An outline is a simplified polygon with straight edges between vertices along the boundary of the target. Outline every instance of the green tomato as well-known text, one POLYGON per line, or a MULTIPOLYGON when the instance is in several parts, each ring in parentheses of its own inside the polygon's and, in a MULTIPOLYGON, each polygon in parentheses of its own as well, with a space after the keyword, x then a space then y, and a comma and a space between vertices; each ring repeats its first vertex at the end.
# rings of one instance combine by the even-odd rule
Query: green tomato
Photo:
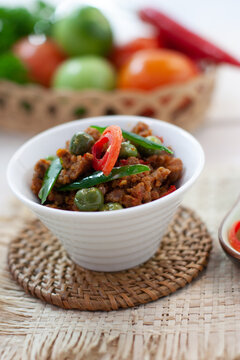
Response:
POLYGON ((69 15, 58 21, 53 25, 52 36, 58 44, 69 56, 74 56, 90 54, 103 55, 107 55, 112 48, 113 40, 112 30, 108 21, 102 13, 96 8, 90 6, 86 6, 74 11, 69 15))
POLYGON ((74 202, 77 207, 80 211, 96 211, 100 209, 104 202, 104 198, 102 192, 98 189, 94 187, 83 189, 82 189, 77 192, 75 196, 74 202))
POLYGON ((54 75, 53 82, 53 88, 76 90, 91 89, 111 90, 115 87, 116 81, 116 76, 115 71, 110 63, 106 60, 100 57, 96 56, 85 56, 81 57, 70 59, 61 64, 54 75))

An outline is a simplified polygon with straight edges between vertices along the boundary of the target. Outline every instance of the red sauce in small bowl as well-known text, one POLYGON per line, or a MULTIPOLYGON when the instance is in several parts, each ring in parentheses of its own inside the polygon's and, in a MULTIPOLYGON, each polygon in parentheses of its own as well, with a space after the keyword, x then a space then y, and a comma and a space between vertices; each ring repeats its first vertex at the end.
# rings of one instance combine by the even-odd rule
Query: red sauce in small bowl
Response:
POLYGON ((228 236, 230 245, 236 250, 240 252, 240 220, 238 221, 236 221, 231 227, 229 231, 229 232, 228 236))

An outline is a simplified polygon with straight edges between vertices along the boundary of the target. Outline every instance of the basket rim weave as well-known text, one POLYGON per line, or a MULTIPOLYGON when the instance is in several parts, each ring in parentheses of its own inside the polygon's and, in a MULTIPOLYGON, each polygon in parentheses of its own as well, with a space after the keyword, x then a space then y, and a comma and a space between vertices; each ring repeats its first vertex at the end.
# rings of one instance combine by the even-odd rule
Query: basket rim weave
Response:
POLYGON ((45 88, 35 84, 20 85, 12 82, 4 81, 0 81, 0 127, 4 129, 34 134, 69 121, 91 117, 107 115, 133 115, 142 116, 159 119, 175 124, 187 130, 192 131, 204 121, 204 117, 212 96, 215 82, 216 72, 216 68, 209 66, 201 73, 188 81, 176 84, 170 84, 151 91, 131 90, 126 90, 116 89, 111 91, 97 90, 96 89, 76 91, 72 90, 58 90, 45 88))

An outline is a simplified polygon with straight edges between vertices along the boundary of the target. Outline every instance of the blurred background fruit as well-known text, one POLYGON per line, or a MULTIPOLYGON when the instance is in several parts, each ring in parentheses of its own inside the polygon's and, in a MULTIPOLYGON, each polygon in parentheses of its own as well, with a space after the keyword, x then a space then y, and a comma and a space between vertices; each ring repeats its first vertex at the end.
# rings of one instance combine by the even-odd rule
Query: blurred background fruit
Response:
POLYGON ((177 40, 184 30, 187 37, 192 36, 189 31, 183 29, 175 22, 155 9, 143 9, 139 12, 134 12, 134 23, 137 28, 140 22, 147 35, 133 38, 134 31, 131 27, 131 18, 126 15, 131 12, 121 13, 120 7, 113 5, 107 7, 107 0, 100 3, 94 0, 84 2, 80 0, 70 0, 66 2, 62 2, 55 8, 48 2, 39 1, 33 2, 34 6, 28 8, 22 7, 15 8, 0 7, 0 53, 11 52, 15 55, 15 61, 11 60, 8 66, 3 67, 0 78, 23 83, 34 82, 46 87, 54 86, 55 89, 70 89, 75 90, 94 89, 111 90, 117 88, 124 90, 141 90, 150 91, 171 84, 176 84, 190 80, 202 72, 204 68, 201 63, 201 59, 191 60, 191 49, 188 48, 188 55, 181 51, 171 49, 172 45, 168 43, 168 32, 171 31, 171 39, 177 40), (126 21, 130 28, 128 40, 121 43, 119 36, 120 32, 127 34, 126 21), (168 23, 181 30, 176 35, 172 28, 168 30, 168 23), (116 32, 115 25, 118 21, 123 24, 116 32), (18 64, 21 68, 18 75, 16 58, 19 58, 18 64), (67 58, 73 59, 68 61, 58 68, 67 58), (10 68, 13 64, 14 68, 11 75, 10 68), (160 21, 163 17, 164 24, 160 21))
POLYGON ((42 85, 46 86, 46 87, 50 86, 52 77, 56 69, 62 62, 66 57, 56 44, 50 39, 48 39, 43 35, 35 35, 20 39, 18 42, 14 44, 13 49, 14 54, 22 61, 28 71, 28 76, 29 80, 37 82, 42 85))
POLYGON ((57 21, 53 27, 53 37, 59 45, 68 55, 73 56, 83 55, 87 54, 106 55, 109 53, 112 47, 113 39, 112 31, 109 23, 105 16, 96 8, 88 6, 84 6, 74 11, 69 15, 57 21))
POLYGON ((61 65, 58 69, 55 75, 53 80, 53 84, 54 88, 59 89, 79 90, 88 89, 92 89, 111 90, 115 87, 116 81, 116 76, 115 71, 112 65, 106 60, 98 56, 93 56, 89 55, 87 56, 77 57, 68 60, 61 65))
POLYGON ((31 33, 34 31, 35 18, 33 14, 30 13, 27 9, 23 8, 9 8, 1 7, 0 10, 1 29, 0 34, 0 52, 2 53, 10 49, 11 47, 18 39, 31 33))
POLYGON ((56 9, 48 3, 41 1, 34 1, 31 11, 27 8, 23 7, 15 7, 0 6, 0 53, 9 50, 14 43, 19 39, 30 34, 49 34, 51 30, 52 21, 51 20, 53 14, 56 9))
POLYGON ((10 52, 6 52, 8 53, 1 54, 0 57, 0 78, 2 78, 19 83, 20 84, 24 84, 28 82, 28 73, 27 69, 21 60, 12 53, 10 52))
POLYGON ((188 57, 176 51, 163 49, 149 49, 137 52, 133 55, 128 63, 120 70, 118 80, 118 86, 120 89, 145 90, 152 90, 164 85, 185 82, 200 73, 195 63, 188 57))
POLYGON ((121 46, 115 46, 112 51, 110 55, 110 59, 117 68, 119 68, 126 64, 136 52, 146 49, 152 49, 161 47, 161 43, 159 37, 153 37, 145 38, 147 37, 143 38, 138 38, 131 41, 121 46))
MULTIPOLYGON (((24 123, 26 116, 38 125, 36 132, 51 125, 82 117, 109 114, 130 114, 160 118, 174 123, 189 129, 195 127, 207 108, 212 94, 215 76, 215 69, 219 67, 219 57, 214 56, 217 47, 205 40, 200 40, 202 28, 197 36, 183 22, 183 26, 178 23, 178 13, 174 19, 175 12, 170 10, 171 16, 164 12, 165 7, 162 0, 161 10, 157 0, 131 0, 116 0, 112 2, 108 0, 70 0, 66 1, 50 0, 43 1, 27 0, 10 0, 24 6, 10 9, 6 1, 7 6, 0 8, 0 54, 4 55, 0 62, 0 78, 11 82, 0 82, 0 113, 3 118, 13 119, 10 113, 11 104, 20 109, 13 112, 23 119, 18 124, 24 123), (200 44, 207 44, 208 53, 206 58, 206 50, 200 44), (12 82, 24 84, 20 86, 12 82), (46 91, 44 87, 53 89, 46 91), (193 45, 191 39, 196 39, 193 45), (197 52, 199 57, 193 56, 197 52)), ((224 63, 230 58, 218 50, 224 63)), ((240 64, 237 60, 230 63, 236 65, 240 64)), ((174 9, 172 3, 167 6, 174 9)), ((11 124, 5 120, 3 124, 11 124)))

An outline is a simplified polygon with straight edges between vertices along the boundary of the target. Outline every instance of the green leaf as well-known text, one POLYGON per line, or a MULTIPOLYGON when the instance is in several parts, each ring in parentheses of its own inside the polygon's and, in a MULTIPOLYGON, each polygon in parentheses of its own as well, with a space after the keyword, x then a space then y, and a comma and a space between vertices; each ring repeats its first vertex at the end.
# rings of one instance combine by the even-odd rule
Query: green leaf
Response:
POLYGON ((42 186, 39 192, 38 197, 40 198, 41 202, 41 204, 44 204, 56 181, 60 172, 62 169, 62 165, 60 160, 57 156, 57 158, 53 159, 48 169, 45 174, 42 186))
POLYGON ((151 170, 148 166, 140 164, 136 164, 138 165, 128 165, 120 167, 116 167, 112 169, 111 173, 107 176, 104 175, 102 171, 98 171, 87 177, 86 177, 79 181, 62 187, 58 188, 58 191, 62 191, 77 190, 94 186, 103 183, 115 180, 123 177, 132 175, 140 173, 151 170))
MULTIPOLYGON (((157 150, 164 151, 170 154, 173 154, 173 151, 169 149, 163 145, 158 144, 151 141, 141 136, 131 132, 124 130, 122 130, 122 134, 125 139, 129 140, 132 144, 137 145, 139 145, 147 149, 152 149, 157 150)), ((92 126, 89 127, 97 129, 101 134, 106 128, 107 127, 92 126)))

